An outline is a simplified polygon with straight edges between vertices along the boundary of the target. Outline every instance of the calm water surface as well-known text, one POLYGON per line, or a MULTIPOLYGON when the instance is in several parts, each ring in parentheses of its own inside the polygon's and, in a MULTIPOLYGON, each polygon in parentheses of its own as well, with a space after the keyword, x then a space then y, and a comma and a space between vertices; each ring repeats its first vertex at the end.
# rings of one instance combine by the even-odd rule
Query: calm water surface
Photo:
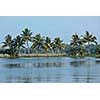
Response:
POLYGON ((93 58, 91 57, 81 58, 77 58, 59 57, 39 57, 41 58, 36 57, 34 58, 17 58, 13 59, 9 58, 0 58, 0 82, 3 83, 42 83, 78 83, 99 83, 100 81, 100 59, 93 58))

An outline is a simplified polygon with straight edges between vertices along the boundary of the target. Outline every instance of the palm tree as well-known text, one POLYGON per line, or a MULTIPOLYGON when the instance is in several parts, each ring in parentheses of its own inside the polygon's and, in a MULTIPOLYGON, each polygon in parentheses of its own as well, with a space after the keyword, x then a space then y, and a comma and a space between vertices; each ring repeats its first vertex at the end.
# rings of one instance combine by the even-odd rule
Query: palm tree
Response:
POLYGON ((77 33, 76 33, 72 35, 72 39, 70 45, 77 46, 79 45, 80 38, 79 37, 77 33))
POLYGON ((17 56, 18 55, 17 51, 17 47, 16 49, 17 45, 14 39, 12 39, 11 44, 11 46, 9 50, 10 50, 10 56, 17 56))
POLYGON ((31 47, 31 48, 36 50, 36 52, 40 53, 41 49, 44 49, 45 47, 45 41, 44 43, 45 40, 43 36, 42 38, 40 34, 36 34, 34 38, 33 36, 32 43, 33 43, 31 47))
POLYGON ((3 44, 2 48, 3 47, 8 47, 10 50, 11 45, 12 37, 9 33, 6 37, 5 35, 5 42, 2 42, 3 44))
POLYGON ((52 49, 53 47, 55 53, 55 50, 58 54, 58 52, 62 52, 63 49, 64 51, 65 45, 63 42, 64 41, 59 38, 61 37, 56 37, 51 45, 52 45, 52 49))
POLYGON ((44 48, 47 54, 48 50, 52 50, 51 43, 51 39, 48 37, 45 38, 45 43, 44 48))
POLYGON ((8 34, 5 38, 5 42, 1 42, 3 43, 2 47, 7 47, 6 51, 5 52, 11 56, 15 56, 16 54, 16 48, 15 50, 16 46, 14 41, 11 36, 11 35, 8 34))
POLYGON ((26 41, 27 47, 26 49, 28 50, 26 50, 28 54, 29 52, 29 43, 27 42, 31 41, 32 36, 31 38, 32 33, 30 29, 26 28, 22 31, 23 35, 22 33, 21 35, 23 39, 25 43, 26 41))
POLYGON ((71 54, 74 55, 79 54, 83 55, 83 45, 82 47, 83 43, 83 39, 80 38, 77 33, 75 33, 72 35, 72 39, 70 44, 71 48, 71 54))
POLYGON ((15 39, 14 37, 14 40, 16 48, 17 51, 16 51, 18 55, 20 53, 20 49, 21 47, 25 48, 23 45, 26 43, 24 42, 22 36, 21 38, 19 34, 15 39))
POLYGON ((11 50, 12 44, 12 37, 9 33, 6 37, 5 35, 5 41, 1 43, 3 43, 2 47, 5 48, 6 46, 5 53, 11 55, 12 55, 12 48, 11 50))
POLYGON ((84 37, 83 35, 83 39, 84 43, 88 43, 89 50, 88 51, 89 53, 87 54, 90 54, 90 46, 89 48, 90 43, 94 43, 97 44, 97 43, 96 39, 97 41, 96 37, 91 34, 87 31, 86 32, 84 37))

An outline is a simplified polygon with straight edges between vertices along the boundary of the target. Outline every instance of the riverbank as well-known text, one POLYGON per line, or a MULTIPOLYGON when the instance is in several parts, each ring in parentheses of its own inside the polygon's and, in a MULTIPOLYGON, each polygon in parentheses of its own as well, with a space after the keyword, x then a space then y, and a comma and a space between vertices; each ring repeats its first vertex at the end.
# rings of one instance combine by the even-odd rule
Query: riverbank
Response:
POLYGON ((18 56, 21 57, 56 57, 67 56, 67 54, 63 54, 61 53, 57 54, 53 54, 47 53, 49 54, 23 54, 18 56))
POLYGON ((52 53, 48 53, 46 54, 21 54, 18 56, 11 56, 7 54, 0 54, 0 58, 11 58, 24 57, 68 57, 75 58, 79 57, 82 58, 87 57, 91 57, 100 58, 100 55, 83 55, 85 56, 79 55, 75 56, 71 55, 69 55, 61 53, 55 53, 57 54, 52 53))
POLYGON ((18 56, 11 56, 7 54, 0 54, 0 58, 5 58, 18 57, 63 57, 68 55, 66 54, 58 53, 60 54, 21 54, 18 56))

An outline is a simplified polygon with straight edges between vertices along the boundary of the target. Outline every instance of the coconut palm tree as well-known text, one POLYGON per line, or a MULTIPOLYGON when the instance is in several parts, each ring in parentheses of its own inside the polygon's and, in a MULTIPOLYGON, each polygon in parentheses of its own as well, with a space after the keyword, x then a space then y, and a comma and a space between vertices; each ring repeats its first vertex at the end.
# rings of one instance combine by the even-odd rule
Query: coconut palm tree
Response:
POLYGON ((97 41, 96 37, 91 34, 87 31, 86 32, 84 37, 83 35, 84 42, 87 43, 88 43, 88 46, 91 42, 97 44, 97 43, 96 39, 97 41))
POLYGON ((3 43, 2 47, 5 47, 10 48, 11 46, 12 37, 9 33, 6 37, 5 35, 5 41, 1 43, 3 43))
POLYGON ((5 53, 11 55, 13 50, 12 50, 11 46, 12 48, 12 37, 9 33, 6 37, 5 35, 5 41, 1 43, 3 43, 2 47, 5 48, 5 53))
POLYGON ((66 49, 65 48, 65 44, 62 42, 64 41, 59 38, 61 37, 56 37, 51 45, 52 45, 52 47, 54 51, 54 52, 58 53, 63 51, 62 50, 66 49))
POLYGON ((18 55, 20 53, 20 49, 21 47, 25 48, 24 45, 25 43, 22 37, 21 38, 19 34, 15 39, 14 37, 15 46, 17 51, 16 51, 18 55))
POLYGON ((72 35, 72 39, 70 44, 71 48, 71 53, 72 55, 83 54, 83 46, 82 48, 83 43, 83 39, 80 38, 77 33, 75 33, 72 35))
POLYGON ((5 36, 5 42, 1 42, 3 43, 2 47, 7 47, 6 51, 5 52, 11 56, 15 56, 16 54, 16 48, 15 50, 16 46, 14 40, 13 40, 11 35, 7 34, 9 35, 5 36))
POLYGON ((52 50, 51 43, 51 39, 48 37, 45 38, 44 48, 47 54, 48 50, 52 50))
POLYGON ((97 43, 96 39, 97 41, 96 37, 91 34, 87 31, 85 32, 85 36, 83 36, 83 39, 84 43, 87 43, 88 45, 89 50, 88 51, 89 53, 87 54, 90 54, 90 46, 89 48, 90 43, 94 43, 97 44, 97 43))
POLYGON ((36 34, 34 38, 33 36, 32 43, 33 43, 31 47, 32 49, 36 50, 37 53, 40 53, 41 49, 44 49, 45 47, 45 41, 44 43, 45 40, 43 36, 42 38, 40 34, 36 34))
POLYGON ((32 36, 31 38, 32 33, 30 29, 26 28, 22 31, 23 35, 22 33, 21 35, 23 39, 25 43, 26 42, 27 47, 26 50, 28 54, 29 52, 29 48, 30 50, 29 45, 29 41, 31 41, 32 36))
POLYGON ((77 33, 75 33, 72 35, 72 39, 70 45, 76 46, 80 45, 79 44, 80 39, 77 33))
POLYGON ((17 49, 17 45, 14 39, 12 39, 11 44, 11 46, 9 50, 10 50, 10 56, 18 56, 17 49))

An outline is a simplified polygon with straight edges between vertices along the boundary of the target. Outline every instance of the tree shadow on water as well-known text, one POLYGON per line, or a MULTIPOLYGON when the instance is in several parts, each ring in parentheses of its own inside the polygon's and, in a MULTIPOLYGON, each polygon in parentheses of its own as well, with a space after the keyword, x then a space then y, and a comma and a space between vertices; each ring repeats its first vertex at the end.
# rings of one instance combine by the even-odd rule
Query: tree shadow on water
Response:
POLYGON ((74 78, 73 78, 75 82, 86 82, 86 83, 90 83, 92 79, 93 80, 95 78, 91 77, 91 61, 90 58, 87 59, 87 61, 71 61, 70 64, 73 67, 74 67, 73 76, 74 78), (86 70, 85 73, 84 72, 83 73, 80 72, 80 70, 82 71, 82 69, 84 69, 85 68, 86 70), (82 69, 79 70, 79 68, 81 68, 82 67, 82 69), (83 68, 83 67, 85 67, 83 68))

